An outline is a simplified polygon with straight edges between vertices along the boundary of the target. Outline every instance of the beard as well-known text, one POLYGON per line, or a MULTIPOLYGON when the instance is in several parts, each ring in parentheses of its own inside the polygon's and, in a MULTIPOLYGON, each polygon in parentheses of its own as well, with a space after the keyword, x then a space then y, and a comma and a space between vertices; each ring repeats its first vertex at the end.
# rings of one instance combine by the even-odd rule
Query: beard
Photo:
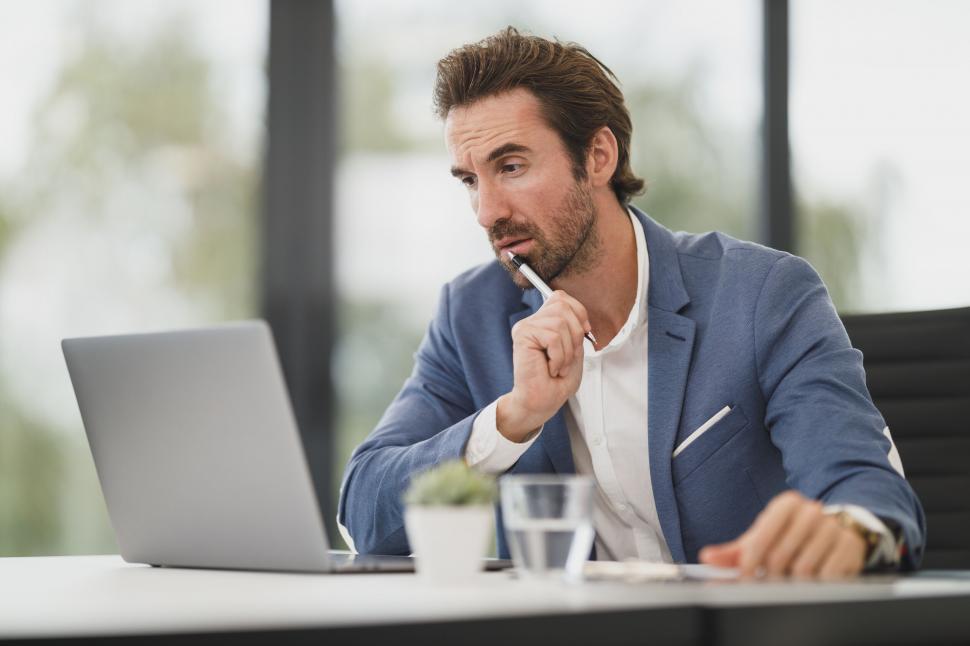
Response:
POLYGON ((596 216, 591 193, 588 187, 576 181, 572 188, 557 206, 550 210, 557 215, 544 219, 555 223, 555 229, 547 233, 530 223, 514 223, 509 219, 499 220, 489 228, 488 235, 496 256, 520 288, 529 289, 531 285, 508 258, 502 256, 500 251, 494 247, 495 241, 505 238, 531 238, 534 242, 529 253, 520 255, 540 277, 548 284, 557 278, 563 278, 585 272, 595 264, 600 245, 598 234, 595 226, 596 216))

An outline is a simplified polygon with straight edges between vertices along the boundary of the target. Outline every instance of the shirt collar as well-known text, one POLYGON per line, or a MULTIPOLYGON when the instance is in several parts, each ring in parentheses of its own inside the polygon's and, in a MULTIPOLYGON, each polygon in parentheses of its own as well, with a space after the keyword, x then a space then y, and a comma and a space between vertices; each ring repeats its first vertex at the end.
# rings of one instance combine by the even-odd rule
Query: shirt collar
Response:
POLYGON ((649 265, 648 250, 642 224, 629 208, 627 210, 634 233, 637 261, 637 288, 635 300, 625 323, 606 347, 602 348, 599 352, 608 352, 621 346, 635 329, 646 322, 647 316, 647 310, 646 306, 649 282, 649 265))
POLYGON ((637 295, 631 311, 630 320, 637 326, 645 322, 647 317, 647 309, 645 305, 648 301, 649 275, 650 264, 644 230, 639 218, 638 219, 628 207, 627 211, 630 217, 634 232, 636 244, 637 262, 637 295))

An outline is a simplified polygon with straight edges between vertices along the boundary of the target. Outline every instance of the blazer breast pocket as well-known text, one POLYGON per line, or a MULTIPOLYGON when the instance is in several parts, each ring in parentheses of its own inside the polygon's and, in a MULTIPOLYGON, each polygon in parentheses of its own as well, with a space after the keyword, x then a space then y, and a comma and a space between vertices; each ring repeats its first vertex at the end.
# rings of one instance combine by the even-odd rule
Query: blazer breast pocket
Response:
MULTIPOLYGON (((672 457, 672 471, 673 481, 675 485, 704 463, 707 459, 711 457, 748 424, 748 420, 740 406, 734 405, 730 410, 714 423, 693 438, 690 436, 680 443, 675 451, 676 457, 672 457)), ((698 430, 704 429, 702 425, 698 430)))

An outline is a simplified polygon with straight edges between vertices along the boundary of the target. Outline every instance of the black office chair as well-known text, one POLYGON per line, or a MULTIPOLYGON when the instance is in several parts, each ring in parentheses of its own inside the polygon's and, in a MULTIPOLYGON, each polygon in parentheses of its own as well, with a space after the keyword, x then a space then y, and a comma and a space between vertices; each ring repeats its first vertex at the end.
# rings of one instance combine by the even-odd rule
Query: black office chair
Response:
POLYGON ((922 502, 927 516, 928 540, 922 567, 931 569, 946 568, 970 569, 970 308, 921 312, 842 316, 852 344, 863 352, 869 390, 877 406, 885 417, 901 457, 906 476, 922 502))

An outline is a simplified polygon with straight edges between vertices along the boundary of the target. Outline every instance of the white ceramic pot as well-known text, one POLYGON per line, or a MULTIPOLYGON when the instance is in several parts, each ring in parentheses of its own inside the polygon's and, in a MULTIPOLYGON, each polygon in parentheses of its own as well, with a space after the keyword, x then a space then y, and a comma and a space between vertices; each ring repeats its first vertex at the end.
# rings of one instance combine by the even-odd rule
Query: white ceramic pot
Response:
POLYGON ((483 569, 483 561, 492 533, 494 511, 492 505, 458 506, 428 506, 408 505, 405 509, 405 525, 408 539, 416 561, 417 573, 423 579, 438 583, 462 583, 474 578, 483 569))

